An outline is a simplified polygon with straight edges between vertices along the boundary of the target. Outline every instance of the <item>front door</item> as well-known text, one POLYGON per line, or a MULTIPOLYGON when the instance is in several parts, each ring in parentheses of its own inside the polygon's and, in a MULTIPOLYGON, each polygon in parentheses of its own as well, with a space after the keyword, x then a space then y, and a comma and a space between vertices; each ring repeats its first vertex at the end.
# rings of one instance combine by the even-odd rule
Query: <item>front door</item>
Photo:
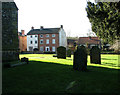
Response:
POLYGON ((48 47, 46 47, 46 51, 50 51, 50 48, 48 47))

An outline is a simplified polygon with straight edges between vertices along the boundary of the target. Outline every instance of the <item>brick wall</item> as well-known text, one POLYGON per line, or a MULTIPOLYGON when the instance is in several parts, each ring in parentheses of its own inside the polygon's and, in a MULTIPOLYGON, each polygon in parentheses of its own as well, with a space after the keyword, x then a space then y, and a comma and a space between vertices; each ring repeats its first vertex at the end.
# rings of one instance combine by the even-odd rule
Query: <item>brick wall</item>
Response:
POLYGON ((27 49, 27 36, 19 36, 19 47, 20 51, 26 51, 27 49))
POLYGON ((48 35, 48 34, 42 34, 41 35, 44 35, 43 36, 41 39, 40 35, 39 33, 39 35, 38 40, 39 38, 38 45, 40 51, 40 47, 43 47, 44 48, 43 51, 46 51, 46 47, 49 47, 50 49, 50 51, 52 51, 52 47, 55 47, 55 51, 59 45, 59 34, 55 34, 55 37, 52 37, 52 34, 50 34, 49 35, 49 37, 46 37, 46 35, 48 35), (52 39, 55 39, 55 44, 52 44, 52 39), (40 44, 40 40, 43 39, 43 44, 40 44), (46 40, 49 39, 49 44, 46 44, 46 40))

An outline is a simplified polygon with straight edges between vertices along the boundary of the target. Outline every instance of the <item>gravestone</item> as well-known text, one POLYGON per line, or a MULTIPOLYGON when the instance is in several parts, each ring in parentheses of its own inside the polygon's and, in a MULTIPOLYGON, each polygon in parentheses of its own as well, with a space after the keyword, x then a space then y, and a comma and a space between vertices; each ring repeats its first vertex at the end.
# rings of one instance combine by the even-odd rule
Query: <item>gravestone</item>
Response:
POLYGON ((97 64, 101 64, 101 60, 100 49, 99 50, 98 46, 93 46, 91 50, 90 51, 90 62, 93 63, 97 64))
POLYGON ((21 57, 21 62, 27 62, 25 63, 29 64, 28 58, 24 57, 22 59, 21 57))
POLYGON ((85 47, 83 46, 78 46, 76 51, 74 53, 73 68, 73 69, 81 71, 86 71, 87 69, 87 52, 85 47))
POLYGON ((66 58, 66 48, 62 46, 59 46, 57 49, 57 58, 67 59, 66 58))
POLYGON ((69 48, 67 51, 67 57, 71 57, 71 50, 69 48))

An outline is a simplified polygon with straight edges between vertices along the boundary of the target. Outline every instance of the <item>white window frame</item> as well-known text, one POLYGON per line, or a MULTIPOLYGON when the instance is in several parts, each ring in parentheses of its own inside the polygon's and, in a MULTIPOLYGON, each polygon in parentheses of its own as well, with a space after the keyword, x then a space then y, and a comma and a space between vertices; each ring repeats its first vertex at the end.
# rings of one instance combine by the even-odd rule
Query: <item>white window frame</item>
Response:
POLYGON ((49 39, 46 39, 46 44, 49 44, 49 39))
POLYGON ((52 39, 52 44, 55 44, 55 39, 52 39))
POLYGON ((55 52, 55 46, 53 46, 52 49, 53 52, 55 52))
POLYGON ((46 37, 49 37, 49 34, 46 34, 46 37))
POLYGON ((44 43, 42 38, 41 40, 40 38, 40 44, 43 44, 44 43), (42 40, 43 43, 41 43, 42 40))
POLYGON ((52 34, 52 37, 55 37, 55 34, 52 34))

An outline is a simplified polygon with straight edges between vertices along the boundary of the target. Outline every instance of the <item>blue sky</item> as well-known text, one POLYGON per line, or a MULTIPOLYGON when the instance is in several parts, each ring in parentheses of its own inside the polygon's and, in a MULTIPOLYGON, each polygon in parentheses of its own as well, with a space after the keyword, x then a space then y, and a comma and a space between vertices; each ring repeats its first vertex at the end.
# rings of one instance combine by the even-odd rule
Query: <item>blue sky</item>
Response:
POLYGON ((25 33, 28 33, 33 25, 35 29, 39 29, 41 27, 39 26, 44 26, 46 28, 53 28, 60 27, 60 25, 63 25, 63 27, 68 37, 69 36, 79 36, 77 37, 83 36, 87 36, 88 30, 91 30, 91 25, 87 17, 87 12, 86 14, 85 8, 87 3, 86 0, 13 0, 15 1, 17 5, 19 10, 18 13, 18 31, 25 30, 25 33))

